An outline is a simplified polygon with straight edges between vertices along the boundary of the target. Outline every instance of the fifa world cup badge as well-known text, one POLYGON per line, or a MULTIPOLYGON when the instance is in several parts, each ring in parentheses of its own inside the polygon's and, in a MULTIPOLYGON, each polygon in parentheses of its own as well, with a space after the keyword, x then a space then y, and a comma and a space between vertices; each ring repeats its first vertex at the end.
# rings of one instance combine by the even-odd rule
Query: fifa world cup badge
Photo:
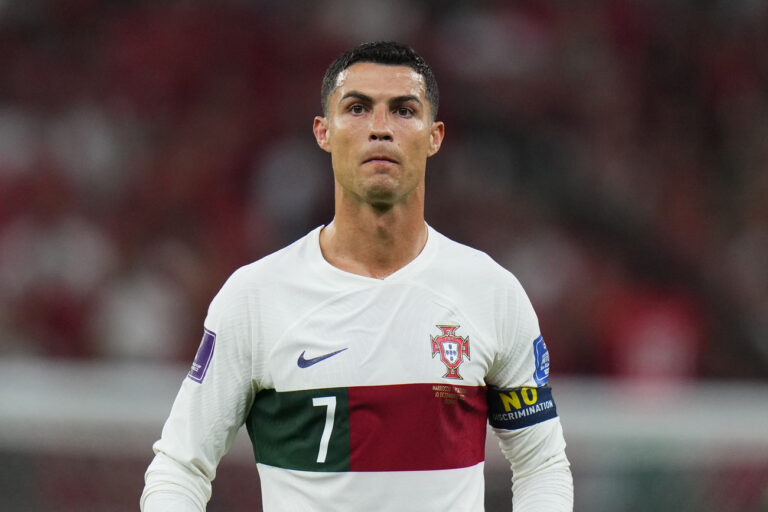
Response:
POLYGON ((457 325, 437 325, 437 327, 442 330, 442 335, 434 337, 430 336, 432 348, 432 357, 439 353, 441 361, 446 365, 447 370, 443 378, 459 379, 463 379, 458 372, 459 368, 463 361, 463 355, 469 360, 470 356, 469 337, 456 336, 455 331, 461 326, 457 325))

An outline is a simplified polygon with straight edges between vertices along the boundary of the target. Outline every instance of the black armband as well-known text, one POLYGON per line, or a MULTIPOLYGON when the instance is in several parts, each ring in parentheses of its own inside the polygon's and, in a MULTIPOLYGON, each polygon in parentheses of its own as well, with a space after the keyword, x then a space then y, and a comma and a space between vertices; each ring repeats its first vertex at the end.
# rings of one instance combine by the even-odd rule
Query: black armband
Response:
POLYGON ((500 388, 489 386, 487 395, 488 407, 488 416, 490 425, 495 428, 511 430, 520 429, 557 417, 556 405, 552 397, 552 392, 550 386, 538 387, 500 388))

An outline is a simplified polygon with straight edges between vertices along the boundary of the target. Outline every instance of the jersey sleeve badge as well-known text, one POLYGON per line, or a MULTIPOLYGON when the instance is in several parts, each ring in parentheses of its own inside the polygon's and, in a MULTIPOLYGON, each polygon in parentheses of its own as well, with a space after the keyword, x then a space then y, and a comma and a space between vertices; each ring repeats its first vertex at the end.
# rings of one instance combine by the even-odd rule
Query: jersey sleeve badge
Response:
POLYGON ((204 329, 204 334, 192 365, 188 373, 188 377, 195 382, 202 383, 204 379, 213 356, 216 338, 216 334, 208 329, 204 329))
POLYGON ((534 340, 533 344, 535 363, 535 368, 533 378, 537 386, 543 386, 548 382, 550 365, 550 359, 547 347, 542 336, 540 336, 534 340))

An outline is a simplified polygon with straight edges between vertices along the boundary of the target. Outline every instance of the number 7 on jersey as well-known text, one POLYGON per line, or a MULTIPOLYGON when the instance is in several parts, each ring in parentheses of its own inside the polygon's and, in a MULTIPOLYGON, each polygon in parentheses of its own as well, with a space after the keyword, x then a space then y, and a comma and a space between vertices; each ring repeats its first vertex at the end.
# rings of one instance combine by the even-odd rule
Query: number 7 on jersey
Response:
POLYGON ((320 442, 317 459, 317 463, 325 463, 327 455, 329 443, 333 429, 336 406, 336 396, 327 396, 325 397, 314 397, 312 400, 314 407, 323 406, 327 407, 325 423, 320 442))

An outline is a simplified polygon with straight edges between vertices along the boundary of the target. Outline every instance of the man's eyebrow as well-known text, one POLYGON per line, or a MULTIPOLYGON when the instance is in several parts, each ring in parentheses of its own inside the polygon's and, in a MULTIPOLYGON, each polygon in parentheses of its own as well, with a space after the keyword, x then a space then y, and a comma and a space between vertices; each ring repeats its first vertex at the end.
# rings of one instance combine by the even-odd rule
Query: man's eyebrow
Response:
POLYGON ((417 103, 421 104, 420 100, 417 96, 411 95, 402 95, 391 99, 389 103, 392 104, 400 104, 405 103, 409 101, 413 101, 417 103))
POLYGON ((353 98, 368 103, 372 103, 373 99, 371 97, 359 92, 355 91, 350 91, 343 96, 339 101, 343 101, 349 98, 353 98))
MULTIPOLYGON (((374 99, 367 95, 357 91, 348 91, 340 100, 340 102, 350 98, 355 99, 362 101, 366 103, 373 103, 374 99)), ((413 101, 417 103, 421 104, 420 100, 417 96, 413 95, 402 95, 390 99, 388 103, 391 104, 400 104, 405 103, 409 101, 413 101)))

